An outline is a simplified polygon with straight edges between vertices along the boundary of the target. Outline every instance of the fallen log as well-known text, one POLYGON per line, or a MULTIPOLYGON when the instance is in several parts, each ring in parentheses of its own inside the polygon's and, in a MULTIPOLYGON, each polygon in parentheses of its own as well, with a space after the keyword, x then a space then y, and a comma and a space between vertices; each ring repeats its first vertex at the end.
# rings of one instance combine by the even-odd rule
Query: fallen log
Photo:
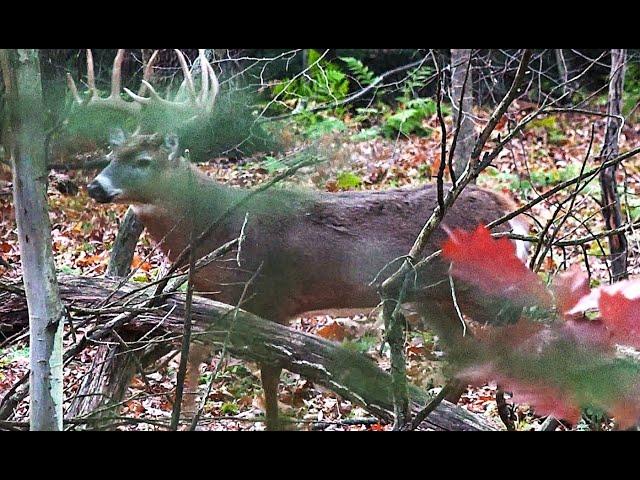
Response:
MULTIPOLYGON (((370 357, 343 347, 339 344, 268 321, 235 307, 198 297, 192 302, 193 340, 218 348, 226 342, 229 354, 239 359, 280 366, 336 393, 348 400, 363 407, 379 418, 388 422, 393 420, 393 405, 390 375, 379 368, 370 357)), ((146 334, 153 328, 153 336, 144 341, 161 338, 179 345, 183 324, 185 303, 183 294, 174 294, 158 310, 142 312, 119 330, 133 336, 146 334)), ((70 308, 73 322, 77 312, 87 313, 92 306, 111 295, 119 283, 113 279, 63 276, 59 278, 61 297, 70 308)), ((496 426, 479 416, 445 401, 422 423, 421 428, 436 430, 497 430, 496 426)), ((6 334, 23 329, 28 325, 25 300, 15 288, 9 289, 0 287, 0 331, 6 334)), ((127 283, 115 294, 108 309, 95 320, 103 326, 117 314, 119 301, 135 290, 140 290, 140 284, 127 283)), ((412 411, 417 412, 427 403, 428 397, 421 389, 411 387, 412 411)))

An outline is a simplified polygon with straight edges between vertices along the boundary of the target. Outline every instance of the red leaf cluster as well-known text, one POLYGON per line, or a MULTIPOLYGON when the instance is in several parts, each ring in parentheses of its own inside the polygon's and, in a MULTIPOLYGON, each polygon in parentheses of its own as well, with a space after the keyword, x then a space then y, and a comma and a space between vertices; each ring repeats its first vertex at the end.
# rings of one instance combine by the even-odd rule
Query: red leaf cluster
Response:
MULTIPOLYGON (((506 354, 509 359, 509 351, 531 355, 531 361, 535 361, 536 356, 560 340, 573 342, 576 348, 588 348, 601 354, 614 356, 615 343, 640 348, 640 280, 629 280, 590 290, 588 276, 576 266, 556 277, 553 287, 556 309, 563 321, 544 327, 539 323, 527 322, 503 328, 500 333, 490 333, 480 337, 487 351, 499 356, 506 354), (589 311, 598 311, 597 319, 589 320, 585 314, 589 311)), ((476 287, 484 293, 528 305, 550 306, 551 294, 534 273, 518 259, 513 243, 506 238, 494 239, 483 225, 470 232, 454 230, 442 247, 443 257, 452 262, 451 272, 455 277, 476 287)), ((541 415, 548 415, 574 422, 580 419, 580 405, 567 387, 514 377, 484 355, 477 365, 467 368, 457 376, 475 384, 495 382, 513 393, 513 401, 530 404, 541 415)), ((601 406, 612 414, 621 428, 632 426, 640 416, 640 390, 637 385, 625 387, 624 394, 613 401, 601 406)))
POLYGON ((442 244, 442 254, 444 258, 452 262, 451 274, 461 280, 478 287, 484 293, 528 305, 535 304, 546 306, 550 304, 550 294, 534 272, 528 269, 517 256, 515 247, 511 240, 504 238, 494 239, 486 227, 481 225, 471 232, 457 229, 450 233, 448 239, 442 244))

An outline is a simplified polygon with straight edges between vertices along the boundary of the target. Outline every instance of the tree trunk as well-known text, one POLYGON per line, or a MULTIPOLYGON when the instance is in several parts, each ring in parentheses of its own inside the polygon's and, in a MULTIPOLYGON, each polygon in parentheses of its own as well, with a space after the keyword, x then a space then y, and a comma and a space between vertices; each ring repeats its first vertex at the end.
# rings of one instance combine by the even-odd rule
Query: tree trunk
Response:
POLYGON ((136 216, 131 207, 129 207, 121 224, 115 241, 110 253, 109 264, 106 273, 107 276, 124 278, 129 274, 137 243, 140 236, 144 228, 144 226, 136 216))
POLYGON ((470 159, 476 139, 472 117, 473 97, 473 81, 472 68, 470 64, 472 49, 451 49, 451 99, 454 117, 454 125, 458 124, 458 117, 462 114, 453 157, 453 165, 455 174, 457 178, 461 176, 470 159), (467 77, 467 67, 469 68, 467 77))
POLYGON ((563 85, 561 89, 561 93, 565 94, 567 90, 568 75, 568 71, 564 55, 562 49, 555 49, 554 52, 555 52, 556 60, 560 81, 563 85))
MULTIPOLYGON (((97 410, 96 416, 103 417, 108 417, 114 414, 108 405, 119 405, 126 393, 127 388, 135 374, 138 366, 144 367, 149 364, 141 360, 142 356, 136 353, 129 353, 124 345, 100 345, 93 358, 90 373, 85 376, 77 394, 73 399, 67 411, 67 416, 76 417, 81 417, 97 410)), ((124 278, 129 274, 137 242, 144 227, 136 216, 131 207, 129 207, 118 231, 116 239, 112 248, 108 267, 106 273, 107 277, 124 278)), ((156 346, 144 358, 149 362, 153 362, 167 351, 164 347, 156 346)), ((102 423, 92 425, 96 428, 102 428, 102 423)))
POLYGON ((47 179, 42 89, 38 51, 31 49, 1 50, 2 67, 7 96, 13 165, 14 202, 20 249, 20 254, 29 314, 30 344, 30 430, 61 430, 63 417, 62 408, 63 371, 62 358, 62 338, 64 311, 59 295, 51 244, 50 222, 47 210, 46 194, 47 179))
MULTIPOLYGON (((619 152, 618 141, 622 126, 622 96, 624 79, 626 50, 622 49, 612 49, 611 54, 611 68, 607 109, 606 131, 601 154, 602 161, 606 161, 617 156, 619 152)), ((602 211, 607 230, 620 227, 623 223, 617 186, 616 176, 617 164, 601 171, 600 176, 600 182, 602 193, 602 211)), ((611 271, 614 282, 627 277, 627 240, 625 234, 621 233, 609 235, 610 259, 611 271)))
MULTIPOLYGON (((391 376, 379 368, 371 358, 335 343, 260 318, 239 309, 234 321, 234 307, 207 299, 194 297, 192 311, 194 339, 218 349, 228 337, 227 351, 237 358, 287 369, 331 390, 354 403, 362 406, 379 418, 389 422, 394 419, 391 376)), ((157 313, 140 315, 121 329, 132 337, 138 337, 155 327, 154 334, 148 341, 169 333, 174 347, 180 343, 183 329, 185 302, 181 296, 171 296, 157 313)), ((114 280, 102 278, 59 277, 62 298, 76 307, 91 308, 97 298, 104 298, 110 294, 116 284, 114 280)), ((422 427, 438 430, 493 430, 497 428, 486 420, 448 402, 444 402, 423 422, 422 427)), ((20 309, 24 302, 22 296, 0 291, 0 324, 7 334, 10 328, 17 329, 22 327, 26 321, 20 309)), ((410 386, 411 408, 415 414, 428 402, 427 396, 418 388, 410 386)), ((118 295, 119 299, 139 285, 126 284, 118 295)), ((114 314, 100 316, 99 322, 104 325, 114 314)))

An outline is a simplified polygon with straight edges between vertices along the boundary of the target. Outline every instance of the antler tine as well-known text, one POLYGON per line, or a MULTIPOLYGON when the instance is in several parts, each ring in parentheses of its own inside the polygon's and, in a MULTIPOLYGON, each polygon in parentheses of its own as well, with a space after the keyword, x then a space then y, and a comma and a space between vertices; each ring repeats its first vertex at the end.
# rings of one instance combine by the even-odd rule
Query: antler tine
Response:
POLYGON ((87 49, 87 79, 92 98, 97 95, 97 91, 95 82, 95 78, 93 57, 91 49, 87 49))
POLYGON ((124 60, 125 50, 119 49, 114 60, 113 67, 111 87, 111 93, 108 97, 104 98, 99 95, 96 85, 94 61, 91 49, 87 49, 87 82, 89 90, 89 98, 83 101, 78 92, 77 86, 68 72, 67 77, 67 83, 76 102, 83 106, 92 108, 104 106, 104 107, 123 111, 129 114, 136 115, 140 112, 141 105, 134 102, 128 102, 120 97, 122 64, 124 60))
POLYGON ((67 72, 66 75, 67 83, 68 87, 71 92, 73 96, 75 101, 79 104, 82 104, 82 100, 79 94, 77 87, 73 78, 69 72, 67 72))
POLYGON ((211 92, 208 104, 204 107, 209 111, 212 110, 217 96, 219 91, 219 81, 211 65, 207 60, 207 70, 210 77, 211 83, 211 92))
POLYGON ((199 49, 200 66, 202 79, 201 91, 198 101, 203 105, 204 105, 209 93, 209 75, 207 65, 208 61, 206 57, 204 49, 199 49))
POLYGON ((149 104, 153 100, 164 102, 168 103, 168 104, 172 103, 162 98, 148 81, 143 79, 141 82, 143 87, 149 90, 150 97, 144 97, 140 95, 133 93, 132 91, 125 87, 124 90, 131 98, 137 102, 144 104, 149 104))
POLYGON ((195 98, 196 94, 192 76, 183 53, 178 49, 174 49, 177 55, 183 71, 184 78, 186 82, 188 88, 189 94, 191 98, 195 98))
POLYGON ((199 49, 200 55, 202 82, 202 87, 200 99, 201 106, 208 112, 212 109, 219 90, 219 83, 214 71, 204 52, 204 49, 199 49), (212 87, 208 87, 210 83, 212 87))
POLYGON ((166 106, 172 106, 180 108, 188 107, 188 102, 186 101, 181 102, 171 101, 165 99, 161 97, 149 82, 142 80, 143 85, 149 90, 150 97, 144 97, 136 94, 132 92, 132 91, 125 87, 124 90, 134 101, 143 104, 149 104, 155 101, 156 102, 163 104, 166 106))
POLYGON ((149 59, 144 69, 143 77, 143 81, 140 87, 138 92, 138 96, 142 96, 146 91, 147 87, 145 84, 146 81, 148 83, 153 72, 152 68, 156 58, 158 57, 159 50, 155 50, 149 59))
POLYGON ((124 58, 125 50, 123 49, 119 49, 114 60, 112 73, 111 92, 110 97, 114 99, 119 98, 121 89, 121 71, 124 58))

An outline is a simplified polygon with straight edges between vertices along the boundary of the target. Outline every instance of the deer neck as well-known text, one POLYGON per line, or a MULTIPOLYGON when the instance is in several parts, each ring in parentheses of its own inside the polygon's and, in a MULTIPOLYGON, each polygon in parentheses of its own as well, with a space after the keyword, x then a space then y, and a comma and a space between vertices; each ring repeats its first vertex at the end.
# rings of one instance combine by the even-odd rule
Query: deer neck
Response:
MULTIPOLYGON (((206 229, 229 208, 248 193, 244 190, 230 187, 220 184, 193 166, 189 165, 176 171, 158 187, 158 193, 152 203, 140 203, 132 205, 133 210, 156 242, 161 242, 160 248, 171 257, 181 251, 188 242, 191 228, 198 234, 206 229)), ((234 219, 231 219, 218 227, 218 235, 222 238, 235 234, 234 219)))

